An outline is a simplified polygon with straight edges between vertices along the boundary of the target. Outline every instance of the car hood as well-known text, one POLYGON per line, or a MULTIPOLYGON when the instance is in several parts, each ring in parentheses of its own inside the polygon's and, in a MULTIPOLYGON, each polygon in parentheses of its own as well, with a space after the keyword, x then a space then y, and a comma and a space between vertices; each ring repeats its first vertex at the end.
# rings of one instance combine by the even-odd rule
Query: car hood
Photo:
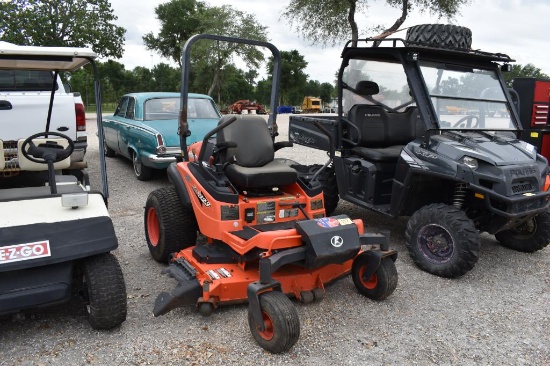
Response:
POLYGON ((525 164, 532 164, 536 159, 536 151, 534 146, 511 136, 500 136, 492 133, 446 131, 441 134, 431 137, 432 144, 431 145, 432 150, 451 159, 457 161, 465 156, 469 156, 497 166, 525 164))

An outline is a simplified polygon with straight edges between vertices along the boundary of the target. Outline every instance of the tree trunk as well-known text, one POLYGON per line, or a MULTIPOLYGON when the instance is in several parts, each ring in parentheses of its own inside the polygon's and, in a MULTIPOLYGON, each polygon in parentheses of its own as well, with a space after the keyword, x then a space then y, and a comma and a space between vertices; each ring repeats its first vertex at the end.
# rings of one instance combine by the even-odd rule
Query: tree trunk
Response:
POLYGON ((389 36, 398 30, 400 26, 404 23, 408 14, 409 1, 407 0, 402 0, 402 12, 401 17, 398 18, 393 25, 385 30, 380 34, 372 38, 376 39, 383 39, 389 36))
POLYGON ((357 47, 358 35, 358 27, 354 17, 356 9, 356 4, 357 0, 348 0, 350 4, 350 6, 348 16, 348 21, 350 25, 352 33, 352 47, 357 47))

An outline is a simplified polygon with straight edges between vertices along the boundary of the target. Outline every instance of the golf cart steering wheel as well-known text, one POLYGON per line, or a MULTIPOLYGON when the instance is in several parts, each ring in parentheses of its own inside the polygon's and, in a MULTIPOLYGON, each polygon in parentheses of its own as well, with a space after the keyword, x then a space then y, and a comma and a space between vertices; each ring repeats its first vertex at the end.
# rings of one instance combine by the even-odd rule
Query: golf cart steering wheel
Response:
POLYGON ((21 150, 24 157, 33 162, 43 164, 47 164, 50 162, 55 163, 63 160, 70 156, 74 149, 74 143, 71 138, 63 134, 56 132, 40 132, 29 137, 22 143, 21 150), (36 146, 32 140, 41 137, 47 138, 50 136, 57 136, 67 141, 69 145, 65 149, 55 141, 47 141, 36 146))
POLYGON ((476 116, 472 115, 468 115, 464 117, 463 117, 456 122, 452 127, 473 128, 478 126, 479 124, 479 118, 476 116), (464 126, 460 126, 460 125, 465 122, 466 122, 464 126), (475 124, 474 122, 475 119, 475 124))

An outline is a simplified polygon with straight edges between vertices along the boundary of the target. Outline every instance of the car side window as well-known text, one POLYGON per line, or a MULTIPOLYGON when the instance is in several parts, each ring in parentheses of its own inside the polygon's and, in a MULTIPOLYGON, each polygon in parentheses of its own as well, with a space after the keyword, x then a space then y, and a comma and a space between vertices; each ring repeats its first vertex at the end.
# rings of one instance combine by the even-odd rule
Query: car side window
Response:
POLYGON ((123 97, 120 102, 118 106, 116 112, 115 110, 115 115, 121 117, 125 117, 128 105, 129 99, 128 97, 123 97))
POLYGON ((134 119, 135 113, 135 99, 131 97, 130 96, 127 108, 126 117, 128 119, 134 119))

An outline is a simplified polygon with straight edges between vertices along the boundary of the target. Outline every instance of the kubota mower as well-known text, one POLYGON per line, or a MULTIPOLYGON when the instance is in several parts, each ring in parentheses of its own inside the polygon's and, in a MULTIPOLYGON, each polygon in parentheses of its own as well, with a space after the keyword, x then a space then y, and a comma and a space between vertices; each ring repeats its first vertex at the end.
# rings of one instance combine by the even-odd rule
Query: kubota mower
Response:
POLYGON ((184 47, 183 56, 180 132, 184 161, 169 166, 168 174, 173 187, 156 189, 148 196, 144 217, 146 240, 154 260, 171 263, 163 272, 179 281, 173 292, 163 292, 156 298, 154 316, 162 315, 179 306, 196 305, 201 315, 209 316, 218 305, 249 302, 248 320, 251 332, 258 343, 269 352, 278 353, 290 349, 299 338, 300 324, 296 310, 287 296, 292 296, 305 303, 322 299, 325 294, 325 285, 351 272, 354 283, 360 293, 372 299, 381 300, 389 296, 397 286, 396 251, 389 250, 388 236, 381 234, 365 234, 362 220, 352 220, 344 214, 326 218, 321 185, 306 172, 298 172, 282 160, 274 158, 275 150, 292 145, 288 142, 274 142, 276 111, 274 105, 277 95, 280 66, 279 51, 269 43, 209 35, 198 35, 189 39, 184 47), (187 125, 186 109, 188 86, 189 49, 194 42, 203 38, 221 41, 244 43, 268 47, 274 55, 271 114, 267 123, 261 116, 224 116, 217 127, 208 133, 200 143, 186 147, 187 125), (197 230, 206 238, 206 242, 197 243, 197 230))

